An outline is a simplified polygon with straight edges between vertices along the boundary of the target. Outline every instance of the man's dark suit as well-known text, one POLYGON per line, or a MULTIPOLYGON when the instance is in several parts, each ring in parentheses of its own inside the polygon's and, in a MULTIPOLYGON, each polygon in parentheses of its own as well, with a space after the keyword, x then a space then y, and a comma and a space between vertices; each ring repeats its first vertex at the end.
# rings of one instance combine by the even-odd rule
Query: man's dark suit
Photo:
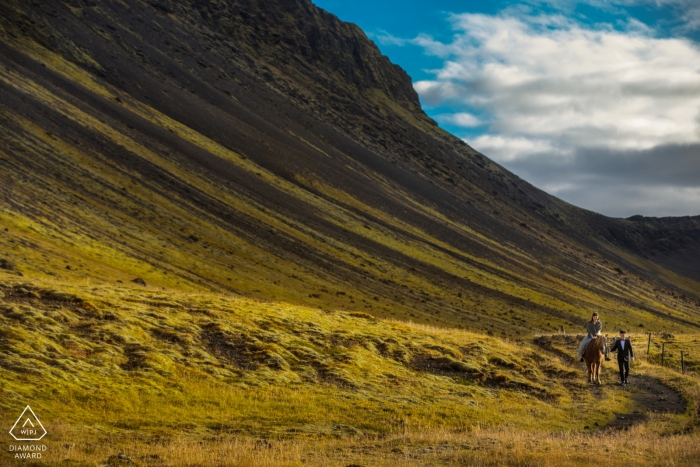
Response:
POLYGON ((627 382, 630 368, 630 359, 634 357, 634 350, 633 352, 631 341, 627 337, 624 341, 624 349, 622 343, 622 339, 617 339, 616 341, 610 350, 612 352, 617 351, 617 358, 619 367, 621 382, 627 382))

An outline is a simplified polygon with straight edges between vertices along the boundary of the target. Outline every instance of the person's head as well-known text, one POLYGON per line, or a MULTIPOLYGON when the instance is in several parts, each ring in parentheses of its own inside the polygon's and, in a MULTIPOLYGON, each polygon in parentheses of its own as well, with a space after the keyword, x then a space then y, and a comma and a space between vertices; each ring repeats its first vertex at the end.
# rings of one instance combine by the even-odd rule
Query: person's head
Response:
POLYGON ((626 337, 626 331, 624 330, 620 330, 620 337, 623 341, 626 337))
POLYGON ((597 322, 599 318, 597 313, 593 313, 591 320, 591 322, 597 322))

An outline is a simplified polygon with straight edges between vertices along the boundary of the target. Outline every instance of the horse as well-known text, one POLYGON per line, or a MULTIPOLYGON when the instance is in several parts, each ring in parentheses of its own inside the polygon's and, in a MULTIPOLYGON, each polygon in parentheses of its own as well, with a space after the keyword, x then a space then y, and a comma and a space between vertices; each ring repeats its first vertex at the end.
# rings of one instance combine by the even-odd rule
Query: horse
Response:
POLYGON ((606 337, 602 335, 598 335, 589 342, 584 352, 584 358, 588 371, 588 382, 591 383, 601 384, 599 377, 600 367, 604 359, 604 351, 606 347, 607 341, 606 337))

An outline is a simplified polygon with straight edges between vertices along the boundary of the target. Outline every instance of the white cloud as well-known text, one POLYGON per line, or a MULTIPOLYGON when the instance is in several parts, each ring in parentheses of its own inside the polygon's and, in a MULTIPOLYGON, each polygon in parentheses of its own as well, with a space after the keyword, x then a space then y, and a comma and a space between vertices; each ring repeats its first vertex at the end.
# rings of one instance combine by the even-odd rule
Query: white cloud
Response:
POLYGON ((477 127, 482 125, 483 123, 479 118, 469 113, 465 112, 460 112, 461 113, 435 115, 437 116, 433 117, 439 122, 444 122, 451 123, 457 126, 465 128, 472 128, 477 127))
POLYGON ((498 135, 486 134, 477 137, 473 140, 467 142, 489 156, 489 157, 502 163, 508 163, 517 160, 527 160, 530 156, 545 153, 550 153, 555 150, 551 142, 545 139, 541 140, 531 138, 519 137, 506 137, 498 135))
POLYGON ((411 43, 411 40, 409 40, 397 37, 383 30, 378 33, 368 33, 368 36, 383 45, 395 45, 402 46, 408 43, 411 43))
MULTIPOLYGON (((564 29, 538 28, 530 21, 506 17, 465 14, 455 16, 452 21, 459 32, 453 43, 442 47, 451 49, 451 55, 436 73, 436 79, 415 83, 418 93, 431 105, 461 104, 485 110, 493 116, 493 130, 500 134, 553 139, 558 145, 565 140, 566 144, 644 149, 667 143, 689 143, 698 141, 696 117, 700 108, 700 51, 684 39, 660 39, 638 34, 590 30, 569 23, 564 29)), ((537 24, 563 24, 560 18, 547 22, 547 17, 537 17, 537 24)))
MULTIPOLYGON (((504 13, 500 15, 467 14, 453 15, 451 19, 455 34, 451 42, 441 43, 427 36, 420 36, 409 41, 425 48, 426 53, 443 58, 443 65, 434 71, 435 79, 416 82, 415 88, 426 106, 449 107, 456 110, 456 115, 485 115, 482 120, 488 122, 486 134, 469 141, 473 147, 510 168, 516 160, 521 168, 527 160, 536 166, 547 155, 547 164, 561 167, 590 150, 604 149, 609 158, 628 156, 665 145, 691 145, 700 142, 700 49, 688 40, 679 38, 657 38, 644 24, 631 20, 624 31, 606 27, 587 28, 561 15, 523 15, 516 17, 504 13)), ((557 180, 558 186, 571 186, 568 180, 557 180)))

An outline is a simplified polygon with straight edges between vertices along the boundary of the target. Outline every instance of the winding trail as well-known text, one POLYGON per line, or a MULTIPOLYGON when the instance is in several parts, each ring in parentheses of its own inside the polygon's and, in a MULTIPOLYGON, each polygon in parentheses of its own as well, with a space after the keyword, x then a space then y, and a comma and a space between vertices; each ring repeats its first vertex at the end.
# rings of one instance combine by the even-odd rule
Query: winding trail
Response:
POLYGON ((603 428, 611 430, 623 430, 647 421, 650 413, 671 414, 680 414, 686 411, 686 402, 679 393, 655 378, 644 375, 634 377, 630 376, 630 384, 626 386, 617 386, 618 390, 630 391, 635 405, 632 413, 617 413, 615 420, 603 428))

